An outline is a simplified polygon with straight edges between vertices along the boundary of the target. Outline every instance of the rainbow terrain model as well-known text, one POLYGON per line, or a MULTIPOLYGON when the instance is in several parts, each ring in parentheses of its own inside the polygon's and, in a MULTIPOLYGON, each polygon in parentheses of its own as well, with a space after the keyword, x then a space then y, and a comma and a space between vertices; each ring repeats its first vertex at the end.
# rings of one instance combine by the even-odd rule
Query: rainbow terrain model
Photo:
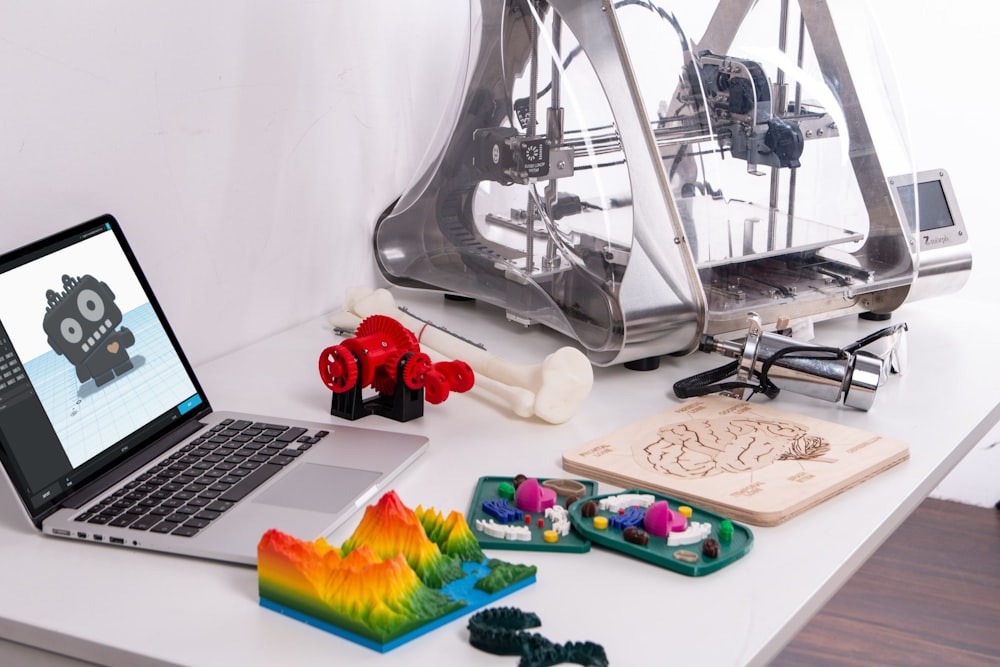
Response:
POLYGON ((405 506, 394 491, 387 492, 376 505, 368 506, 358 527, 338 550, 321 538, 313 542, 303 541, 273 529, 264 534, 258 546, 258 572, 260 604, 378 651, 387 651, 534 582, 536 567, 486 559, 462 514, 452 511, 446 518, 434 510, 412 509, 405 506))

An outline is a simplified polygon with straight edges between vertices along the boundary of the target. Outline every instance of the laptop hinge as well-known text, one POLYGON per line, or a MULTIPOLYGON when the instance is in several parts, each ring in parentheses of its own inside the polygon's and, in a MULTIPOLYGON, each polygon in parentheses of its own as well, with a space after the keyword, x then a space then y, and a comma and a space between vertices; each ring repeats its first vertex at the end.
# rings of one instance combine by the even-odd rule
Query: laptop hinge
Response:
POLYGON ((182 441, 206 426, 205 424, 196 420, 191 420, 182 425, 178 426, 176 430, 156 440, 147 447, 79 490, 67 496, 60 506, 76 510, 124 478, 152 461, 182 441))

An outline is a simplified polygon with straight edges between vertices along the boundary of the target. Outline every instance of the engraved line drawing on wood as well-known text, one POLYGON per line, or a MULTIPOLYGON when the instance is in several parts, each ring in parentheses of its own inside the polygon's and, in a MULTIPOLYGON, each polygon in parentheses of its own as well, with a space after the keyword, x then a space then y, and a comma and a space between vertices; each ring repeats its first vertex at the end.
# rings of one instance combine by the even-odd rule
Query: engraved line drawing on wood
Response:
POLYGON ((667 475, 684 478, 704 478, 726 473, 742 473, 761 469, 780 461, 809 461, 836 462, 832 459, 822 457, 830 451, 829 442, 822 437, 810 434, 806 428, 792 422, 755 418, 743 415, 706 420, 693 420, 661 426, 657 431, 658 439, 650 444, 636 446, 633 455, 638 464, 644 468, 667 475))

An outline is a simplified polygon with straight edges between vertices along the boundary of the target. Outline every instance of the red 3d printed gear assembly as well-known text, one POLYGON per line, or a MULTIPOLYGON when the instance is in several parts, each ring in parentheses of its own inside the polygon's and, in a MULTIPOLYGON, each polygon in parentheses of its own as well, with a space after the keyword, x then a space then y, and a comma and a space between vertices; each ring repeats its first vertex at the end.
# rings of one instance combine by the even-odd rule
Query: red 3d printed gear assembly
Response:
POLYGON ((474 373, 468 364, 457 360, 432 363, 430 357, 420 349, 416 336, 396 320, 385 315, 373 315, 364 319, 357 328, 354 337, 324 349, 319 358, 319 374, 326 387, 333 392, 331 414, 352 420, 371 414, 379 414, 402 422, 422 416, 424 400, 433 404, 444 402, 452 391, 462 393, 474 385, 474 373), (369 386, 376 394, 365 399, 362 391, 369 386))

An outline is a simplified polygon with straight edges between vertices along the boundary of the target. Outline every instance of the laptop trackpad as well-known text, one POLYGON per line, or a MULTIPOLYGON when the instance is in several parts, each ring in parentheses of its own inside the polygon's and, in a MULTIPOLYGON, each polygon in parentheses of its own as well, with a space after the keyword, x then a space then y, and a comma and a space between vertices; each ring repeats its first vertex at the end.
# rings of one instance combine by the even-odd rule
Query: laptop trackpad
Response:
POLYGON ((349 506, 353 506, 354 500, 371 487, 380 476, 378 472, 360 469, 309 463, 305 463, 290 470, 256 498, 252 502, 298 509, 332 513, 339 513, 349 506))

